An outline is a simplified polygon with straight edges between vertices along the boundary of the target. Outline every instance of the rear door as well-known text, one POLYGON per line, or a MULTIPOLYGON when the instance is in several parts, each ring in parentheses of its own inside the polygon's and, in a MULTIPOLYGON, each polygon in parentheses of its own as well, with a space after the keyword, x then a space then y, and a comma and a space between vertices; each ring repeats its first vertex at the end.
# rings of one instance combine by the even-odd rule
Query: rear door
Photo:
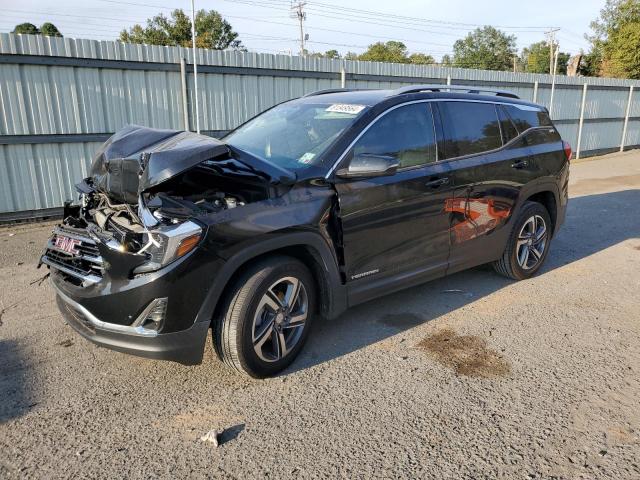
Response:
POLYGON ((510 219, 523 186, 539 176, 539 169, 524 138, 519 136, 517 128, 501 105, 487 102, 443 101, 437 103, 444 134, 442 156, 447 159, 450 166, 455 187, 453 198, 446 208, 451 214, 451 229, 450 233, 451 249, 449 268, 450 272, 491 261, 499 257, 503 250, 509 233, 510 219))
POLYGON ((396 107, 377 119, 355 143, 347 156, 347 160, 355 154, 370 154, 394 156, 401 166, 395 175, 368 179, 336 180, 342 226, 347 282, 360 285, 365 290, 367 283, 406 273, 405 279, 428 274, 441 275, 446 271, 449 252, 449 215, 444 208, 446 201, 451 199, 452 192, 447 165, 437 163, 437 148, 431 103, 421 102, 396 107))

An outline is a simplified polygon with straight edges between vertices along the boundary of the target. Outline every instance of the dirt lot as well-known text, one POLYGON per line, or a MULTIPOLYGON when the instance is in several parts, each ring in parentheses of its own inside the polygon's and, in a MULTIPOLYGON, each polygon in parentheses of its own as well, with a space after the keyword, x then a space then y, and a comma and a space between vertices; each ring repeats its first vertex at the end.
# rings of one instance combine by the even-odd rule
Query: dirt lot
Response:
POLYGON ((330 323, 318 325, 302 356, 282 377, 253 382, 227 371, 209 352, 202 366, 190 367, 136 358, 101 349, 78 337, 59 317, 49 284, 32 283, 44 274, 33 267, 52 224, 0 228, 0 478, 129 477, 133 478, 382 477, 459 478, 640 478, 640 153, 628 153, 572 165, 571 205, 565 227, 554 241, 545 271, 532 280, 516 283, 504 279, 481 267, 362 305, 330 323), (198 441, 208 430, 226 428, 220 448, 198 441))

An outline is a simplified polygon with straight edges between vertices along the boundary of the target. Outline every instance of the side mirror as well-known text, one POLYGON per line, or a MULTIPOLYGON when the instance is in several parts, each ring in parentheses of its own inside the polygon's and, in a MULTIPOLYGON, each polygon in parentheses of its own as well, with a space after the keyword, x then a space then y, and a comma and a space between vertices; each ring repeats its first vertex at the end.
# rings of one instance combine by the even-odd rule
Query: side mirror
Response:
POLYGON ((337 170, 336 175, 341 178, 365 178, 387 176, 395 174, 399 166, 398 160, 393 157, 383 155, 369 154, 356 154, 352 159, 347 168, 337 170))

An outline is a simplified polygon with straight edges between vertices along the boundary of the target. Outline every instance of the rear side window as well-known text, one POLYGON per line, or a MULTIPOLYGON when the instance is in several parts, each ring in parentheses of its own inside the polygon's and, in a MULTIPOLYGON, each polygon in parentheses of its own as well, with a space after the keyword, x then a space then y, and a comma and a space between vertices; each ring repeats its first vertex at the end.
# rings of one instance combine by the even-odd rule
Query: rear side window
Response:
POLYGON ((427 103, 417 103, 396 108, 382 117, 367 130, 365 134, 355 143, 353 150, 353 154, 371 154, 392 156, 398 160, 401 168, 422 165, 436 161, 436 145, 431 105, 427 103))
POLYGON ((543 111, 523 106, 522 108, 514 105, 504 105, 504 107, 513 121, 519 133, 521 133, 530 128, 534 128, 542 126, 552 126, 551 122, 547 113, 543 111))
POLYGON ((502 141, 496 105, 487 103, 465 102, 445 102, 439 104, 445 139, 444 144, 444 158, 450 158, 481 153, 502 147, 502 141))

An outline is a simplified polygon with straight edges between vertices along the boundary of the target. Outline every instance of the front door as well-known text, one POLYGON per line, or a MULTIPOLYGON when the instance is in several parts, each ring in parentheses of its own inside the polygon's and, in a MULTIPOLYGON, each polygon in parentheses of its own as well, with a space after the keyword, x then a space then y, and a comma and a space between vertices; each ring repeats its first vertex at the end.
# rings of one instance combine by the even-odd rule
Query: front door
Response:
POLYGON ((396 107, 373 123, 354 145, 347 158, 363 154, 392 156, 398 160, 399 168, 396 174, 383 177, 351 180, 337 180, 336 187, 339 198, 340 218, 342 226, 346 276, 347 282, 366 291, 366 284, 386 284, 401 288, 426 276, 440 276, 446 271, 449 252, 449 214, 445 209, 446 202, 453 197, 448 165, 437 163, 437 152, 431 104, 422 102, 396 107), (390 280, 398 276, 402 277, 406 282, 390 280))

